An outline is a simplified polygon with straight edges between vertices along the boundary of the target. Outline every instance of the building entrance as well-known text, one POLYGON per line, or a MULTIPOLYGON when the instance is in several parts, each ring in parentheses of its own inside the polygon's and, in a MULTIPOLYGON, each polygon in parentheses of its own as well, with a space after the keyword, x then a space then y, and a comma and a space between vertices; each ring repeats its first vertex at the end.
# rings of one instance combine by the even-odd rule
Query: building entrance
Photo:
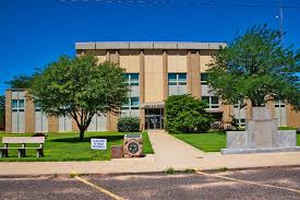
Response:
POLYGON ((163 129, 164 127, 164 112, 163 108, 146 108, 145 111, 145 129, 163 129))

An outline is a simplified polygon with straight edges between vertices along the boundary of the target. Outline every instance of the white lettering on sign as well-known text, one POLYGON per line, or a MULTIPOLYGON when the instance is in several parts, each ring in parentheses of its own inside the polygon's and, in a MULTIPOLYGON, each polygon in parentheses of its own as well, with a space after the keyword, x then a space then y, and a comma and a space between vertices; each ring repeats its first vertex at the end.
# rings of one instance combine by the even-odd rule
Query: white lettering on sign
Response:
POLYGON ((98 150, 106 150, 107 148, 107 139, 95 139, 95 138, 93 139, 92 137, 91 142, 91 149, 98 150))

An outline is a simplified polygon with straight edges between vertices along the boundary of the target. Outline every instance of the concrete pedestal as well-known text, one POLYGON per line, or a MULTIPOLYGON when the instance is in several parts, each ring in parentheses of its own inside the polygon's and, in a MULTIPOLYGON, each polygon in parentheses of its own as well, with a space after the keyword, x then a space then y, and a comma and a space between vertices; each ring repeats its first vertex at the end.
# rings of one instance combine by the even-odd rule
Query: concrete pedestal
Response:
POLYGON ((271 115, 268 109, 264 107, 253 107, 253 116, 252 120, 249 120, 246 127, 246 131, 227 131, 227 148, 221 150, 221 154, 229 154, 248 153, 271 152, 281 152, 296 151, 300 151, 300 147, 296 147, 296 130, 291 130, 279 131, 277 124, 277 119, 272 119, 271 115))

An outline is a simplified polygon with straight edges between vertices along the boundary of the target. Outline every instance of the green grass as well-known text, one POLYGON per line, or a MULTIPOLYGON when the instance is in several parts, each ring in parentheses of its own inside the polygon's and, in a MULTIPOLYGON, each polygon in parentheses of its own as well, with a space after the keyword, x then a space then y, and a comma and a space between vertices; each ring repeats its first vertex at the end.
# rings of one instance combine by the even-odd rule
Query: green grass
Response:
MULTIPOLYGON (((110 150, 112 145, 121 145, 123 142, 123 136, 127 133, 111 132, 90 132, 86 133, 83 141, 80 141, 79 138, 78 133, 69 132, 67 133, 49 133, 47 139, 45 143, 44 152, 45 156, 41 158, 35 158, 36 151, 32 150, 27 150, 26 157, 21 159, 17 158, 17 150, 9 150, 9 157, 0 159, 0 161, 79 161, 102 160, 111 160, 111 152, 110 150), (92 150, 90 147, 90 138, 107 138, 107 150, 92 150)), ((148 135, 145 131, 143 134, 144 142, 144 153, 147 154, 153 153, 152 147, 148 137, 148 135)), ((0 133, 0 146, 3 146, 2 141, 2 137, 7 136, 32 136, 32 134, 20 134, 4 133, 0 133)))
POLYGON ((279 126, 279 130, 297 130, 297 128, 290 127, 284 126, 280 127, 279 126))
POLYGON ((221 148, 225 148, 226 146, 226 134, 223 132, 208 132, 210 133, 206 133, 186 134, 173 134, 173 136, 197 148, 205 152, 219 152, 221 148))
MULTIPOLYGON (((205 152, 220 152, 221 149, 226 147, 226 134, 222 132, 208 132, 210 133, 206 133, 186 134, 173 134, 173 136, 197 148, 205 152)), ((297 146, 300 146, 300 133, 298 133, 297 136, 297 146)), ((294 130, 292 129, 283 129, 286 130, 294 130)), ((282 129, 281 129, 279 130, 284 130, 282 129)))
POLYGON ((152 149, 152 145, 147 132, 143 132, 142 135, 143 133, 143 153, 146 154, 153 154, 154 152, 153 147, 152 149))

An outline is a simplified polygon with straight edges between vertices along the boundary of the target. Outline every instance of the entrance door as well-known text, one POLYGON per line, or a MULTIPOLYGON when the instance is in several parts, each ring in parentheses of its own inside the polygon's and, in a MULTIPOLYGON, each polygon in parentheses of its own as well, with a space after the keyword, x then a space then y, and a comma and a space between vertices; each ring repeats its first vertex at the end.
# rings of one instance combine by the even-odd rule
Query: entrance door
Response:
POLYGON ((145 128, 148 129, 163 129, 164 127, 164 121, 163 113, 164 113, 162 108, 148 108, 150 109, 145 109, 145 128))

